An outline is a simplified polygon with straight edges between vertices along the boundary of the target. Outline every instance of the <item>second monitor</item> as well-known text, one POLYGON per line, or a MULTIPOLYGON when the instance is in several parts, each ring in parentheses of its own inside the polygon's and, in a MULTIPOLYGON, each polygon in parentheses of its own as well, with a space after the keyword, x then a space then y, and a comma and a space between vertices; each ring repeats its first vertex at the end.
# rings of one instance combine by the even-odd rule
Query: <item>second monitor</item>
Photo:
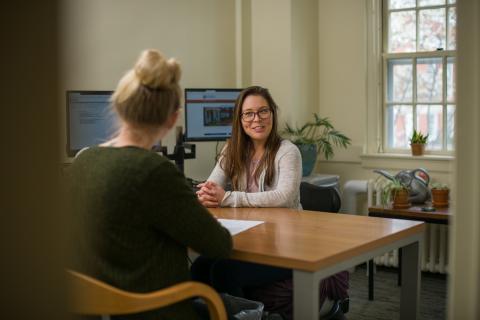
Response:
POLYGON ((225 140, 231 136, 231 128, 233 116, 234 105, 237 98, 242 89, 199 89, 185 88, 185 141, 220 141, 225 140))

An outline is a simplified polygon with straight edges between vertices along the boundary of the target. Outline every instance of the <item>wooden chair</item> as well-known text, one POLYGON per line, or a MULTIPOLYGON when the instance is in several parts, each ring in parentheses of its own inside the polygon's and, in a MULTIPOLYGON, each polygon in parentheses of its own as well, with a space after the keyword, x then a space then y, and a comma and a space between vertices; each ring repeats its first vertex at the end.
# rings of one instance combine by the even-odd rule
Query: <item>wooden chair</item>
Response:
POLYGON ((70 292, 70 309, 73 313, 85 315, 102 315, 102 319, 109 319, 109 315, 114 315, 136 313, 164 307, 194 297, 200 297, 204 299, 208 307, 210 318, 216 320, 227 320, 225 308, 219 295, 210 287, 198 282, 189 281, 180 283, 164 289, 148 293, 136 293, 124 291, 100 281, 75 271, 67 270, 68 281, 70 292))

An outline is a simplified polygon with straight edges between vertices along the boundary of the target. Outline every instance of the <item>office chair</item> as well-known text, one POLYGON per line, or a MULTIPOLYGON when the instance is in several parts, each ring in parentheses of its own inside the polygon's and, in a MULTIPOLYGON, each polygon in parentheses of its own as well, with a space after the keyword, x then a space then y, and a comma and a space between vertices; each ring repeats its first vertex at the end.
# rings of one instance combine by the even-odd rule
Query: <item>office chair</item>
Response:
POLYGON ((302 206, 304 210, 309 210, 325 212, 330 212, 337 213, 340 209, 341 205, 341 201, 339 193, 337 189, 331 186, 327 187, 318 186, 307 182, 301 182, 300 187, 300 201, 302 206))
POLYGON ((181 301, 195 297, 200 297, 204 299, 208 308, 210 319, 219 320, 227 320, 226 312, 222 301, 220 297, 213 289, 206 285, 198 282, 188 281, 177 284, 170 287, 153 292, 147 293, 136 293, 124 291, 100 281, 75 271, 67 270, 67 274, 70 293, 70 310, 74 313, 84 315, 102 315, 102 319, 109 319, 109 315, 114 315, 136 313, 168 306, 181 301))
MULTIPOLYGON (((316 211, 337 213, 340 209, 341 205, 341 199, 338 190, 332 186, 319 186, 306 182, 301 182, 300 187, 300 201, 304 210, 309 210, 316 211)), ((349 299, 335 301, 335 305, 329 313, 321 318, 321 320, 342 319, 343 313, 347 313, 349 308, 349 299)))

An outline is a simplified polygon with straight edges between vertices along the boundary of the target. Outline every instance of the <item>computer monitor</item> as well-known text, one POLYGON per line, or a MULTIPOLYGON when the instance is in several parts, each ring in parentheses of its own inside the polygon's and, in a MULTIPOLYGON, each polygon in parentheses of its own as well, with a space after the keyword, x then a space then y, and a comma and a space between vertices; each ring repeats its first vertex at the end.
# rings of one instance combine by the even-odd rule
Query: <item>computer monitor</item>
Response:
POLYGON ((231 89, 205 88, 201 89, 185 88, 185 141, 220 141, 225 140, 231 136, 233 113, 235 102, 242 89, 231 89))
POLYGON ((113 91, 67 91, 66 93, 67 153, 68 157, 74 157, 78 151, 85 147, 87 147, 100 144, 110 139, 115 132, 117 125, 117 119, 115 114, 110 111, 110 97, 113 91))

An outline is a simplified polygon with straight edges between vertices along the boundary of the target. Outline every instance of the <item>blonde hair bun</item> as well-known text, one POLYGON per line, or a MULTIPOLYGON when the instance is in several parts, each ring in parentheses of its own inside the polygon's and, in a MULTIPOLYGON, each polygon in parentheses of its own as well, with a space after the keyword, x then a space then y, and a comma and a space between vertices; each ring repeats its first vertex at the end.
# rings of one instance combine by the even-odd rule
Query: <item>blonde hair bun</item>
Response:
POLYGON ((111 98, 112 106, 120 117, 124 121, 138 125, 162 125, 170 115, 180 107, 181 99, 181 90, 179 83, 181 72, 180 64, 174 59, 168 59, 158 50, 151 49, 142 51, 133 68, 124 75, 119 82, 116 89, 111 98))
POLYGON ((179 63, 173 58, 167 60, 163 54, 159 51, 154 49, 143 50, 134 67, 134 72, 140 83, 141 84, 152 89, 165 89, 177 84, 180 79, 181 72, 179 63))

